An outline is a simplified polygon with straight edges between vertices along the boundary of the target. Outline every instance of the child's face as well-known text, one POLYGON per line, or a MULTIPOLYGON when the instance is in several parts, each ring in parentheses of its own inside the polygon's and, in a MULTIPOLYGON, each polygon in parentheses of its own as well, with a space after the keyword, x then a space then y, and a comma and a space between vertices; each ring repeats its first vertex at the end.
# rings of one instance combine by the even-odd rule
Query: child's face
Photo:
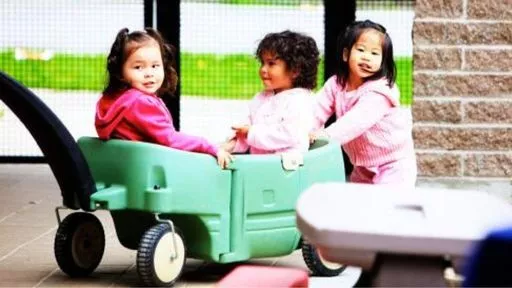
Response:
POLYGON ((350 58, 347 60, 348 51, 345 50, 343 56, 343 61, 348 62, 350 73, 349 77, 355 77, 358 81, 371 76, 380 70, 382 61, 382 47, 383 35, 379 32, 371 29, 362 33, 352 47, 350 53, 350 58))
POLYGON ((293 88, 293 81, 296 76, 293 72, 289 71, 285 62, 277 57, 273 54, 266 52, 263 53, 261 58, 260 77, 266 90, 273 90, 275 94, 288 89, 293 88))
POLYGON ((162 85, 164 78, 164 71, 161 52, 159 46, 155 43, 143 46, 134 51, 125 62, 123 66, 123 72, 122 70, 123 79, 129 83, 132 87, 148 94, 154 94, 162 85))

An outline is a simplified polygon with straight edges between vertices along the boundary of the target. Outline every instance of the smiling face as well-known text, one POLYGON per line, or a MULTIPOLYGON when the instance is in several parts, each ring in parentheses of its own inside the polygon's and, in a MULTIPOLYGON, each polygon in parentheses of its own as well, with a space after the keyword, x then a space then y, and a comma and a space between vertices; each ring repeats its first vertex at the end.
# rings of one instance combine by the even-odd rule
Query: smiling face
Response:
POLYGON ((293 81, 297 74, 289 71, 285 62, 277 57, 272 53, 266 52, 263 53, 261 58, 260 77, 266 90, 273 90, 275 94, 288 89, 293 88, 293 81))
POLYGON ((364 82, 364 79, 371 76, 380 70, 382 62, 382 48, 383 34, 373 29, 369 29, 361 34, 350 50, 350 54, 346 49, 343 54, 343 61, 348 62, 349 70, 349 75, 348 80, 351 87, 356 88, 364 82))
POLYGON ((161 52, 157 42, 150 42, 145 45, 138 48, 127 58, 123 66, 122 73, 123 78, 130 86, 148 94, 154 94, 162 85, 164 78, 164 71, 161 52))

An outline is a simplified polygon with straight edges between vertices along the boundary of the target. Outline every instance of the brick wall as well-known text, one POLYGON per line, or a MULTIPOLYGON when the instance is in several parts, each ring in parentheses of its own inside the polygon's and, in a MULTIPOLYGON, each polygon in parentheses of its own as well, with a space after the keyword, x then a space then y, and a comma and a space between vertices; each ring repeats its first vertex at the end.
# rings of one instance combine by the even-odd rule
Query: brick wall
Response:
POLYGON ((462 181, 508 181, 509 188, 512 174, 512 0, 416 0, 415 17, 413 29, 414 63, 414 103, 412 109, 415 123, 413 132, 417 154, 420 179, 444 179, 462 181))

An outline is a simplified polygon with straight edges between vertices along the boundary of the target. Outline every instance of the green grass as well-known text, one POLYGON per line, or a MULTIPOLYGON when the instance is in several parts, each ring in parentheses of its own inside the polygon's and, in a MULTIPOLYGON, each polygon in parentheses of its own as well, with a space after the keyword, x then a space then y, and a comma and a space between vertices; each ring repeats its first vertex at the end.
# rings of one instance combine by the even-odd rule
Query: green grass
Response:
MULTIPOLYGON (((230 55, 202 54, 181 53, 181 84, 182 94, 187 95, 203 95, 221 98, 238 99, 250 99, 259 91, 263 88, 258 72, 260 63, 251 55, 244 54, 230 55)), ((323 83, 323 69, 319 69, 317 83, 323 83)), ((323 62, 321 62, 319 67, 323 67, 323 62)))
MULTIPOLYGON (((181 91, 183 95, 206 96, 225 99, 250 99, 254 94, 263 88, 258 75, 259 62, 251 55, 246 54, 228 55, 181 53, 181 71, 180 75, 181 91)), ((0 69, 27 86, 34 88, 45 88, 63 90, 88 90, 100 92, 103 88, 105 81, 105 55, 91 55, 83 56, 58 54, 49 61, 25 60, 16 62, 12 51, 0 52, 0 69)), ((408 105, 412 103, 412 67, 411 58, 396 58, 398 73, 397 82, 401 91, 402 103, 408 105)), ((323 69, 319 68, 318 80, 319 86, 323 83, 323 69)), ((322 62, 320 67, 324 67, 322 62)))
MULTIPOLYGON (((259 63, 253 56, 245 54, 233 55, 199 54, 181 53, 181 76, 182 94, 189 95, 209 96, 217 98, 242 99, 250 99, 254 94, 262 89, 261 82, 258 75, 259 63)), ((412 67, 411 58, 407 57, 398 57, 396 61, 398 73, 397 78, 397 85, 400 87, 402 104, 410 105, 412 101, 412 67)), ((323 81, 323 69, 319 68, 318 81, 320 88, 323 81)), ((319 66, 323 68, 323 59, 319 66)))
POLYGON ((20 61, 14 60, 14 51, 0 52, 0 69, 19 81, 29 87, 74 90, 101 90, 104 84, 105 78, 105 56, 93 55, 79 55, 57 54, 52 59, 47 61, 35 60, 24 60, 20 61))
POLYGON ((410 106, 412 104, 413 96, 413 66, 411 57, 396 57, 395 62, 397 69, 397 76, 396 81, 398 86, 400 90, 401 102, 402 105, 410 106))
MULTIPOLYGON (((295 6, 308 5, 319 6, 323 5, 323 0, 205 0, 185 0, 186 2, 205 3, 213 3, 234 5, 273 6, 295 6)), ((391 0, 382 0, 378 1, 372 0, 356 0, 356 6, 358 9, 371 10, 392 10, 408 8, 412 10, 414 1, 412 0, 401 1, 391 0)))

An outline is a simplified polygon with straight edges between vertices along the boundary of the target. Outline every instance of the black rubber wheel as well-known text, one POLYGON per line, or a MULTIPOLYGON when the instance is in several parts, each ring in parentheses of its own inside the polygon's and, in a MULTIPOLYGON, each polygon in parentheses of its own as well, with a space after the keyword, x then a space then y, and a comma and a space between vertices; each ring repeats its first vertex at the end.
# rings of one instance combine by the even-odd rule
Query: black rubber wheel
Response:
POLYGON ((307 266, 310 270, 314 276, 326 276, 330 277, 339 275, 341 273, 346 269, 346 265, 336 263, 328 261, 321 257, 316 248, 310 244, 306 239, 302 239, 302 252, 303 258, 307 266))
POLYGON ((154 226, 144 233, 140 242, 137 254, 137 271, 141 280, 144 285, 153 287, 158 286, 172 286, 179 278, 183 270, 186 258, 186 250, 181 232, 175 227, 176 250, 177 256, 175 259, 170 259, 175 253, 173 239, 171 230, 168 224, 159 224, 154 226))
POLYGON ((61 270, 65 273, 72 277, 83 277, 88 275, 96 269, 102 258, 105 247, 105 237, 104 230, 101 223, 97 217, 89 213, 77 212, 68 215, 60 224, 56 233, 54 244, 54 251, 56 260, 61 270))

